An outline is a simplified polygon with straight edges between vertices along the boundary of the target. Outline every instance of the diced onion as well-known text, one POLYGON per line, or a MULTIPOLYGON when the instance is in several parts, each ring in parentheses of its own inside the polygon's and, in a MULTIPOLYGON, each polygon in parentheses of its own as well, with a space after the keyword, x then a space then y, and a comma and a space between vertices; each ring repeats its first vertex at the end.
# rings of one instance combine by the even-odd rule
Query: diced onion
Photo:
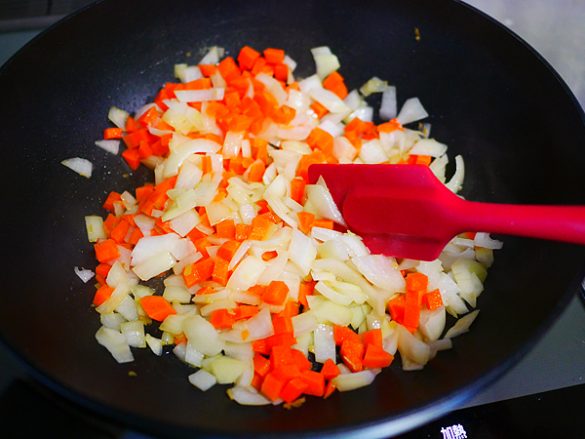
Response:
POLYGON ((104 346, 112 355, 118 363, 125 363, 134 361, 134 358, 124 335, 118 331, 102 326, 95 334, 96 339, 100 345, 104 346))
POLYGON ((188 376, 189 382, 200 390, 205 391, 209 389, 215 385, 217 381, 214 375, 202 369, 188 376))
POLYGON ((414 97, 406 100, 396 118, 401 125, 405 125, 410 123, 415 122, 428 117, 428 114, 422 105, 418 98, 414 97))
POLYGON ((369 369, 353 373, 341 374, 336 377, 332 379, 332 382, 339 391, 349 391, 354 390, 358 388, 367 386, 371 384, 374 380, 376 376, 380 371, 380 369, 369 369))
POLYGON ((61 161, 61 164, 77 173, 82 176, 87 178, 91 178, 93 168, 93 164, 88 160, 83 158, 76 157, 67 159, 61 161))
POLYGON ((392 86, 386 86, 383 91, 381 105, 379 111, 380 118, 385 120, 389 120, 395 118, 397 114, 397 106, 396 87, 392 86))
POLYGON ((85 283, 86 283, 95 276, 95 274, 92 270, 82 268, 74 267, 74 271, 77 276, 85 283))
POLYGON ((118 128, 125 129, 126 121, 129 116, 128 112, 114 106, 109 109, 108 115, 108 119, 118 127, 118 128))
POLYGON ((95 141, 95 145, 112 154, 117 155, 119 151, 120 140, 99 140, 95 141))
POLYGON ((474 310, 468 314, 458 320, 446 333, 444 338, 449 339, 456 337, 464 333, 468 332, 470 327, 473 322, 477 317, 479 313, 479 310, 474 310))

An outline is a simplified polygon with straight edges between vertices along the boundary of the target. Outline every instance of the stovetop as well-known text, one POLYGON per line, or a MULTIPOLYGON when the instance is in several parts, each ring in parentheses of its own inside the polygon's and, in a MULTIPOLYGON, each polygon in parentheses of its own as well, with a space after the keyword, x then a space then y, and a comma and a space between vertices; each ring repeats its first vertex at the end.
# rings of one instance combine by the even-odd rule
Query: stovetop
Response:
MULTIPOLYGON (((585 431, 585 419, 577 410, 585 399, 585 307, 578 297, 580 292, 575 292, 575 297, 554 325, 528 354, 506 374, 462 406, 459 410, 404 436, 410 438, 426 437, 454 439, 473 438, 533 437, 577 437, 575 431, 585 431), (498 424, 498 428, 485 427, 489 423, 498 424), (582 401, 577 405, 571 405, 569 401, 582 401), (532 422, 531 430, 525 427, 532 422)), ((467 2, 494 17, 525 39, 549 61, 567 83, 581 104, 585 109, 585 0, 527 0, 520 2, 513 0, 467 0, 467 2)), ((5 425, 20 425, 18 437, 28 437, 39 434, 62 437, 107 438, 144 438, 70 404, 33 381, 27 372, 13 355, 0 345, 0 424, 5 425)), ((26 29, 7 32, 15 27, 14 20, 7 26, 0 26, 0 65, 41 30, 32 28, 31 23, 49 24, 55 17, 45 17, 39 20, 28 17, 26 29)), ((3 437, 13 437, 10 431, 3 428, 3 437)), ((0 10, 0 25, 4 17, 0 10)), ((38 6, 39 0, 30 2, 38 6)))

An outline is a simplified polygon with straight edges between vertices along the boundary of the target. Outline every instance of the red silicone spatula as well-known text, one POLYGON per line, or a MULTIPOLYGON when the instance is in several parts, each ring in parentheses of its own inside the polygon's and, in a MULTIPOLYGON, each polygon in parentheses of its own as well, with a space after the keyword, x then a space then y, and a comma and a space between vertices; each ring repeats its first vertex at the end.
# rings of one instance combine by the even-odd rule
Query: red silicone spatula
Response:
POLYGON ((454 194, 442 184, 425 165, 334 165, 320 164, 309 167, 309 179, 313 184, 322 175, 350 230, 362 236, 367 247, 373 252, 393 256, 424 260, 432 260, 438 257, 444 246, 456 235, 463 232, 487 232, 555 240, 585 244, 585 206, 548 206, 496 204, 465 201, 454 194))

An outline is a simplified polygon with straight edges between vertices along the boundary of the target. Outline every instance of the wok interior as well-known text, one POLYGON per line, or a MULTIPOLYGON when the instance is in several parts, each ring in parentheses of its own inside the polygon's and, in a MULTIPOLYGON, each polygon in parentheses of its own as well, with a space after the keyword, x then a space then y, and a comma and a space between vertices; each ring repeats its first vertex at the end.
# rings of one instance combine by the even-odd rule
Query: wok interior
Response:
POLYGON ((223 45, 233 56, 244 43, 257 48, 282 47, 299 63, 298 75, 310 75, 314 70, 309 48, 328 44, 340 59, 344 76, 353 89, 375 74, 397 85, 399 102, 417 95, 431 115, 432 136, 449 145, 450 158, 462 153, 467 166, 463 196, 477 201, 572 204, 583 203, 583 186, 576 186, 584 160, 585 128, 574 103, 548 69, 520 43, 497 26, 456 2, 407 1, 307 2, 284 6, 281 2, 136 2, 102 2, 55 27, 24 49, 3 71, 0 80, 5 95, 0 107, 5 126, 0 135, 5 158, 4 184, 10 219, 4 220, 6 261, 0 297, 0 334, 32 364, 59 385, 71 390, 74 398, 122 419, 170 434, 183 428, 224 433, 296 432, 329 429, 343 430, 384 419, 390 433, 398 418, 456 395, 460 397, 505 368, 559 313, 583 268, 583 250, 577 246, 524 239, 505 238, 478 305, 482 311, 470 334, 455 340, 453 350, 440 353, 422 372, 401 372, 399 361, 379 375, 372 386, 323 400, 309 397, 303 407, 288 412, 280 407, 248 408, 229 401, 222 385, 203 393, 192 388, 185 377, 192 371, 170 355, 158 359, 148 349, 136 353, 136 362, 120 366, 92 338, 100 323, 97 314, 89 307, 94 286, 81 284, 72 271, 74 266, 93 267, 93 253, 85 237, 83 215, 101 213, 100 206, 109 190, 131 189, 151 176, 144 169, 126 179, 127 169, 120 158, 105 154, 93 145, 107 124, 106 115, 111 104, 134 111, 151 99, 161 84, 171 80, 174 62, 196 62, 209 45, 223 45), (61 167, 59 161, 78 155, 94 162, 94 176, 88 181, 61 167), (422 39, 416 42, 414 28, 419 27, 422 39))

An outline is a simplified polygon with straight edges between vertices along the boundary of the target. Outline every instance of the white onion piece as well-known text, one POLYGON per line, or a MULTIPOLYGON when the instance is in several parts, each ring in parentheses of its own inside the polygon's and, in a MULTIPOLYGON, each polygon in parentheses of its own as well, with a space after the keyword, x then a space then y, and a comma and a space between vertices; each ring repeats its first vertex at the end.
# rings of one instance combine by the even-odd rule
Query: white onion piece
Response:
POLYGON ((381 93, 385 91, 387 87, 387 81, 382 80, 377 77, 371 77, 365 84, 360 87, 360 91, 362 95, 366 96, 366 97, 374 93, 381 93))
POLYGON ((134 272, 141 280, 146 281, 154 277, 171 269, 176 262, 175 258, 167 251, 161 251, 163 252, 150 257, 132 268, 134 272))
POLYGON ((417 141, 413 147, 409 152, 410 154, 421 155, 426 155, 434 157, 439 157, 446 153, 447 149, 447 146, 432 139, 422 139, 417 141))
POLYGON ((120 329, 121 332, 124 336, 129 346, 132 347, 142 348, 146 347, 145 335, 144 330, 144 325, 141 321, 135 320, 127 322, 121 324, 120 329))
POLYGON ((228 396, 233 400, 242 405, 255 406, 266 405, 270 405, 272 402, 259 393, 254 390, 247 387, 236 386, 227 390, 228 396))
POLYGON ((217 381, 214 375, 208 372, 201 368, 200 370, 188 376, 188 379, 190 383, 202 391, 206 391, 215 385, 217 381))
POLYGON ((240 290, 246 290, 255 285, 266 267, 266 263, 261 259, 254 256, 246 256, 236 268, 229 279, 227 285, 228 288, 240 290))
POLYGON ((210 367, 211 371, 216 378, 219 384, 228 384, 235 383, 237 379, 241 376, 245 369, 245 365, 242 361, 224 356, 219 356, 211 362, 210 367))
POLYGON ((188 340, 197 350, 205 355, 210 356, 217 355, 223 349, 223 345, 216 330, 213 325, 201 316, 195 315, 186 318, 183 323, 183 330, 188 340))
POLYGON ((247 240, 241 243, 230 261, 229 260, 228 270, 233 270, 247 253, 251 246, 251 242, 247 240))
POLYGON ((158 356, 161 356, 163 352, 163 348, 161 339, 156 338, 149 334, 145 334, 145 339, 146 343, 153 353, 158 356))
POLYGON ((450 180, 446 183, 446 187, 452 191, 452 192, 457 193, 462 187, 465 172, 465 168, 463 159, 461 155, 457 155, 455 158, 456 169, 454 174, 450 180))
POLYGON ((487 249, 493 249, 491 250, 501 249, 503 246, 503 242, 499 241, 500 240, 495 240, 490 237, 489 233, 477 232, 474 238, 474 242, 475 246, 487 249))
POLYGON ((329 47, 325 46, 317 47, 311 49, 312 54, 316 65, 317 74, 319 78, 323 79, 338 69, 339 69, 340 65, 338 58, 332 53, 329 47))
MULTIPOLYGON (((124 317, 127 321, 133 321, 138 319, 138 314, 137 310, 136 303, 130 295, 126 295, 116 308, 115 311, 124 317)), ((134 346, 131 342, 130 344, 131 346, 138 347, 145 347, 143 346, 134 346)))
POLYGON ((396 118, 401 125, 405 125, 428 117, 428 114, 422 105, 418 98, 414 97, 406 100, 396 118))
POLYGON ((397 114, 397 106, 396 87, 392 86, 386 86, 383 91, 381 105, 379 111, 380 118, 385 120, 389 120, 395 118, 397 114))
POLYGON ((295 337, 305 334, 309 333, 315 330, 318 324, 317 320, 313 314, 309 311, 310 312, 304 312, 295 316, 291 318, 292 323, 295 337))
POLYGON ((118 154, 119 150, 120 141, 118 140, 99 140, 94 142, 96 146, 97 146, 110 153, 116 155, 118 154))
POLYGON ((213 64, 213 65, 218 64, 225 51, 223 48, 216 46, 212 46, 203 58, 199 62, 200 65, 213 64))
POLYGON ((293 230, 292 237, 288 251, 289 251, 289 256, 291 260, 300 270, 302 276, 305 276, 310 272, 311 266, 317 255, 317 246, 313 240, 297 230, 293 230))
POLYGON ((95 276, 95 273, 91 270, 83 268, 74 267, 74 271, 77 276, 85 283, 86 283, 95 276))
POLYGON ((164 177, 167 178, 178 174, 179 168, 186 159, 191 155, 197 153, 215 153, 220 150, 221 145, 211 140, 205 139, 192 139, 185 141, 177 140, 177 136, 175 133, 169 145, 170 153, 165 162, 164 169, 164 177))
POLYGON ((363 144, 360 150, 359 156, 365 164, 377 164, 382 163, 387 161, 388 159, 382 147, 379 139, 373 139, 363 144))
POLYGON ((430 349, 428 345, 417 338, 412 334, 403 326, 399 324, 397 325, 398 337, 398 349, 402 357, 405 357, 419 364, 424 365, 430 360, 430 349))
POLYGON ((118 127, 118 128, 125 129, 126 121, 129 116, 128 112, 114 106, 109 109, 108 115, 108 119, 118 127))
POLYGON ((92 174, 93 166, 92 162, 84 158, 74 157, 75 158, 66 159, 60 162, 61 164, 68 168, 72 170, 83 177, 90 178, 92 174))
POLYGON ((391 293, 399 291, 404 291, 405 285, 404 279, 397 268, 393 265, 393 259, 382 255, 366 255, 352 258, 352 262, 364 277, 377 286, 391 293))
POLYGON ((369 369, 353 373, 341 374, 331 380, 339 392, 348 391, 354 390, 358 388, 367 386, 371 384, 374 380, 376 376, 380 371, 380 369, 369 369))
POLYGON ((144 237, 139 240, 132 251, 132 265, 137 265, 158 254, 165 251, 171 253, 173 252, 181 238, 176 233, 167 233, 169 234, 144 237))
POLYGON ((106 348, 118 363, 125 363, 134 361, 134 358, 124 335, 121 333, 112 329, 103 326, 96 332, 95 337, 98 343, 106 348))
POLYGON ((449 339, 453 338, 462 334, 468 332, 471 325, 478 315, 480 310, 474 310, 468 314, 458 320, 446 333, 444 338, 449 339))
POLYGON ((330 120, 325 120, 321 122, 321 123, 318 127, 323 130, 329 133, 329 134, 335 138, 343 134, 344 132, 344 125, 340 123, 335 123, 330 120))
POLYGON ((127 321, 121 315, 115 312, 105 314, 100 314, 100 322, 103 326, 114 330, 119 331, 121 323, 127 321))
POLYGON ((176 90, 175 94, 179 102, 183 102, 187 103, 198 102, 214 101, 223 100, 225 92, 225 88, 209 88, 211 89, 191 90, 176 90))
POLYGON ((184 237, 195 228, 196 225, 200 223, 200 218, 198 214, 195 210, 188 210, 188 211, 176 217, 170 221, 170 226, 172 230, 173 230, 182 237, 184 237))
POLYGON ((341 136, 334 138, 333 155, 338 159, 340 163, 350 163, 356 157, 357 153, 357 149, 353 145, 346 137, 341 136))
POLYGON ((273 326, 270 312, 268 308, 264 308, 253 317, 249 319, 245 322, 245 328, 248 330, 249 334, 245 341, 249 342, 257 340, 268 337, 274 334, 274 330, 273 326))
POLYGON ((85 216, 86 230, 89 242, 96 242, 100 239, 106 239, 107 237, 104 227, 103 220, 100 216, 92 215, 90 216, 85 216))
POLYGON ((311 237, 319 241, 325 242, 331 240, 336 239, 342 236, 342 233, 334 230, 320 227, 312 227, 311 232, 311 237))
POLYGON ((266 86, 268 92, 273 95, 277 102, 279 106, 283 105, 286 101, 288 96, 286 91, 283 88, 279 81, 275 79, 271 76, 265 73, 260 73, 256 76, 256 80, 262 83, 266 86))
POLYGON ((313 333, 314 335, 314 347, 315 361, 317 362, 324 363, 328 358, 335 362, 336 358, 336 350, 333 330, 332 326, 325 324, 319 324, 315 329, 313 333))
POLYGON ((331 220, 341 225, 346 226, 345 222, 322 177, 320 177, 316 185, 307 185, 306 188, 307 200, 311 202, 320 217, 331 220))
POLYGON ((134 221, 136 225, 140 230, 144 237, 148 237, 155 224, 155 220, 143 214, 139 214, 134 216, 134 221))
POLYGON ((322 105, 329 111, 332 113, 349 113, 351 110, 336 94, 330 91, 323 88, 312 88, 309 92, 310 97, 314 100, 318 102, 322 105))
POLYGON ((193 81, 194 81, 203 77, 203 75, 199 67, 195 66, 189 66, 184 69, 183 68, 182 76, 184 77, 180 78, 182 82, 187 83, 193 81))
POLYGON ((427 341, 434 341, 438 339, 444 331, 446 319, 446 312, 444 306, 435 310, 431 311, 424 309, 420 311, 420 321, 419 328, 421 332, 425 337, 427 341))

